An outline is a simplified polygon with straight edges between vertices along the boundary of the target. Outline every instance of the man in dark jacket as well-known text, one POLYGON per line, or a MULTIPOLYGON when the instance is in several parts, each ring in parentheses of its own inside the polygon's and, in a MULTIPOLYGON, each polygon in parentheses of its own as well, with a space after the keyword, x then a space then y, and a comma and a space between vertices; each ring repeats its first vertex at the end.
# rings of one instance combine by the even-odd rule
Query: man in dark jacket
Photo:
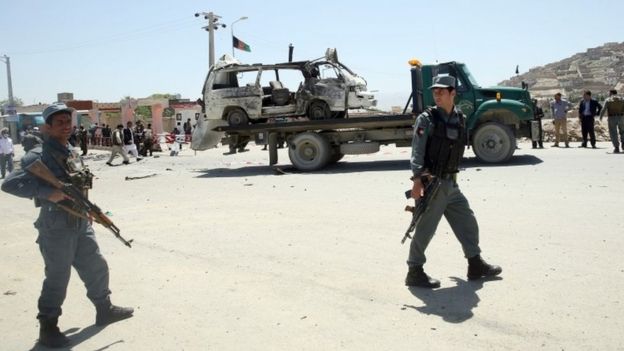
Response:
POLYGON ((591 98, 591 92, 588 90, 584 92, 583 99, 580 103, 578 111, 581 124, 582 132, 582 137, 583 141, 580 147, 584 148, 587 147, 588 135, 589 134, 590 141, 592 146, 592 148, 596 148, 596 141, 594 127, 594 117, 600 114, 602 107, 596 100, 591 98))

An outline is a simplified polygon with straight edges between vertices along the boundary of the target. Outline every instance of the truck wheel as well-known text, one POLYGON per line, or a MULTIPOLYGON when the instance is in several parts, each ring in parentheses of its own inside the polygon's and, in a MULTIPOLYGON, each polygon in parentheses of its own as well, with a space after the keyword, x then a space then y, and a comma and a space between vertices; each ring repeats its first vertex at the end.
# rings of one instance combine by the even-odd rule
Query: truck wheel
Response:
POLYGON ((234 108, 236 109, 232 109, 227 113, 226 118, 227 121, 229 126, 241 126, 248 125, 249 123, 249 119, 247 115, 243 110, 239 108, 234 108))
POLYGON ((332 152, 329 158, 328 164, 334 164, 341 160, 345 155, 345 154, 340 152, 340 147, 338 146, 336 147, 332 147, 332 152))
POLYGON ((304 171, 312 171, 321 169, 328 163, 332 151, 328 141, 322 136, 313 132, 307 132, 296 135, 290 142, 289 153, 289 157, 293 165, 298 169, 304 171))
POLYGON ((328 104, 323 101, 316 100, 316 101, 311 102, 308 108, 308 118, 311 120, 321 120, 330 118, 331 113, 328 104))
POLYGON ((495 122, 489 122, 480 126, 475 133, 473 137, 473 148, 475 153, 479 160, 488 163, 499 163, 508 161, 514 153, 516 146, 516 141, 512 132, 508 126, 495 122))

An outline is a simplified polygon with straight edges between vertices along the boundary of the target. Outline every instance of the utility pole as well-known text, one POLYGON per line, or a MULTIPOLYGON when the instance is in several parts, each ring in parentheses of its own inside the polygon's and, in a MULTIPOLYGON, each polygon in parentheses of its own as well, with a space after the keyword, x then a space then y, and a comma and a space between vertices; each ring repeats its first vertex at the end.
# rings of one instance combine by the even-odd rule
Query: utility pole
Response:
POLYGON ((195 17, 199 17, 201 15, 208 21, 208 25, 202 28, 209 32, 209 68, 212 67, 215 61, 214 44, 214 31, 220 27, 224 28, 227 26, 218 22, 221 17, 217 15, 212 12, 202 12, 200 13, 195 13, 195 17))
POLYGON ((10 115, 15 115, 16 113, 14 102, 11 73, 10 64, 10 59, 7 55, 3 55, 0 59, 1 60, 6 63, 7 69, 8 94, 8 98, 9 100, 7 109, 7 113, 10 115))

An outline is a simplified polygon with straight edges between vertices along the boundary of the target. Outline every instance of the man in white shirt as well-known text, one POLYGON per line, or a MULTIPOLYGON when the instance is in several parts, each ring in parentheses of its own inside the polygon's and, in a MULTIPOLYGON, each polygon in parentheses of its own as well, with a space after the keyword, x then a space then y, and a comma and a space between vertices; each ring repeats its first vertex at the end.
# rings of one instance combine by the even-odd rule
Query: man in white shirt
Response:
POLYGON ((14 151, 12 139, 9 137, 9 133, 8 128, 2 128, 0 135, 0 162, 1 176, 3 180, 5 178, 7 167, 10 174, 13 170, 13 161, 14 151))
POLYGON ((555 130, 555 142, 553 147, 559 147, 559 143, 560 139, 563 139, 566 148, 569 147, 568 135, 567 130, 567 112, 573 108, 573 107, 569 101, 562 99, 562 94, 558 92, 555 95, 555 100, 550 103, 550 107, 553 115, 553 119, 555 130))

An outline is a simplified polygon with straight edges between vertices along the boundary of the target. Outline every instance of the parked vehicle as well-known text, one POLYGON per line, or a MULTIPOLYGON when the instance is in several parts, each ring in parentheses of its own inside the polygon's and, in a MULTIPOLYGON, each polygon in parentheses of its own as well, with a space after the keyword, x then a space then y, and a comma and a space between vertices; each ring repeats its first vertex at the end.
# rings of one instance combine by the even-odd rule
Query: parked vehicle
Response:
POLYGON ((256 122, 263 122, 272 117, 305 116, 312 120, 339 118, 343 118, 349 109, 366 109, 376 106, 376 101, 373 94, 367 92, 367 84, 365 80, 338 61, 335 49, 328 49, 324 57, 316 60, 270 64, 242 64, 237 60, 225 55, 210 69, 205 82, 203 91, 206 117, 213 120, 224 120, 231 126, 240 126, 256 122))

